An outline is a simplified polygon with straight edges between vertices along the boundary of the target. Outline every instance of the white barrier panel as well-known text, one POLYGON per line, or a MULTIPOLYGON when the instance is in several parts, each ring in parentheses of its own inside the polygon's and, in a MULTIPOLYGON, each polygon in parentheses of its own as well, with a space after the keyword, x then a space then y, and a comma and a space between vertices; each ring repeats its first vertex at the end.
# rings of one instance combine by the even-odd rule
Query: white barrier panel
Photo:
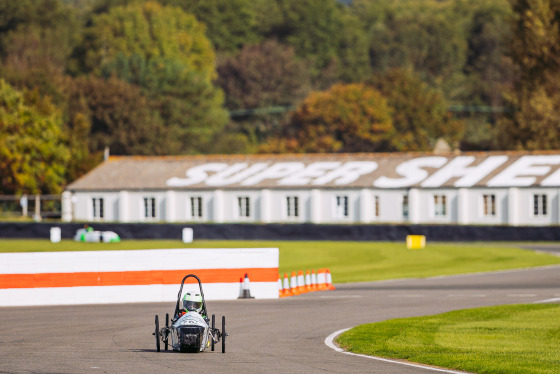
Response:
MULTIPOLYGON (((235 299, 239 296, 241 283, 246 273, 251 280, 250 293, 256 298, 278 298, 278 289, 277 285, 279 256, 277 248, 248 248, 246 249, 178 249, 115 251, 69 252, 12 253, 0 254, 0 306, 53 305, 175 301, 181 280, 186 274, 195 274, 201 279, 206 300, 222 300, 235 299)), ((198 288, 193 284, 186 284, 184 290, 198 288)))

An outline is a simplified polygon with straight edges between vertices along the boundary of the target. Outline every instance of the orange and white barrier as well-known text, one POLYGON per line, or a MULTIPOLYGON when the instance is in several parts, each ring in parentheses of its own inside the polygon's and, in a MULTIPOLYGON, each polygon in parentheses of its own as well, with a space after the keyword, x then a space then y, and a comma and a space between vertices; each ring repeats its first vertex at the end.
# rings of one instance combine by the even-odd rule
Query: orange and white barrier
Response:
MULTIPOLYGON (((91 304, 139 302, 164 302, 176 300, 178 287, 183 277, 188 274, 196 274, 201 280, 206 300, 230 300, 239 297, 239 280, 247 274, 251 278, 250 293, 256 298, 278 298, 278 274, 279 254, 277 248, 242 248, 238 249, 180 249, 68 252, 8 253, 0 254, 0 306, 91 304)), ((184 289, 198 289, 198 284, 187 283, 184 289)))

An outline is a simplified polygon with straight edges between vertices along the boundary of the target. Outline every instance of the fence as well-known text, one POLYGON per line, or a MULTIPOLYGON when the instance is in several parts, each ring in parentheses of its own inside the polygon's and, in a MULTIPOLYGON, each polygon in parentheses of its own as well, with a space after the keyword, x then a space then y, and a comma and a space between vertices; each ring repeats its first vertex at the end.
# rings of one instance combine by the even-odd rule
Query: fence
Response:
POLYGON ((0 217, 9 219, 18 218, 22 218, 26 219, 31 218, 36 221, 40 221, 43 219, 61 219, 61 195, 38 195, 22 195, 18 196, 12 195, 0 195, 0 217))

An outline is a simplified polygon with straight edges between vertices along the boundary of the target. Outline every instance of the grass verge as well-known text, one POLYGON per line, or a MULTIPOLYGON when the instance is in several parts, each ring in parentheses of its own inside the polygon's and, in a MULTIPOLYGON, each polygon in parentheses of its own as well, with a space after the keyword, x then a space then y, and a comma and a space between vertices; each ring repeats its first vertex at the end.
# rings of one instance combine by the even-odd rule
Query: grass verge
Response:
POLYGON ((462 310, 431 316, 397 319, 372 324, 360 325, 340 335, 337 341, 342 348, 355 353, 389 358, 404 359, 415 362, 478 373, 560 373, 560 354, 558 347, 560 340, 560 304, 520 304, 462 310))
POLYGON ((78 251, 99 250, 159 249, 168 248, 225 248, 278 247, 280 251, 280 274, 289 273, 293 271, 329 267, 333 276, 333 282, 338 283, 382 280, 387 279, 425 277, 500 270, 560 264, 560 257, 535 252, 501 244, 479 243, 431 243, 423 250, 408 250, 404 243, 388 242, 338 242, 316 241, 218 241, 200 240, 189 244, 171 240, 125 240, 119 243, 82 243, 66 240, 54 244, 47 240, 0 240, 0 252, 78 251))

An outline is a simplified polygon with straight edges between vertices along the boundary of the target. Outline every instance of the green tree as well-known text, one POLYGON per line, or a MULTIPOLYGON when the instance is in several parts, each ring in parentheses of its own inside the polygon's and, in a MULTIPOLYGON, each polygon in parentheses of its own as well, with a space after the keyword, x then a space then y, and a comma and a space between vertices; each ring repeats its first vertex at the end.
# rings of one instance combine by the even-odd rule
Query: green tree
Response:
POLYGON ((160 0, 163 4, 173 5, 181 8, 187 13, 195 15, 197 19, 206 25, 206 34, 211 41, 216 51, 221 52, 231 53, 240 49, 245 45, 258 43, 261 38, 257 31, 257 9, 253 4, 253 0, 214 0, 210 1, 204 0, 160 0))
POLYGON ((271 141, 263 146, 261 152, 373 152, 393 150, 392 142, 395 130, 392 123, 390 108, 385 98, 376 90, 363 84, 337 84, 327 91, 311 93, 295 112, 283 138, 271 141))
POLYGON ((69 157, 69 153, 64 141, 61 116, 48 98, 42 97, 35 91, 19 92, 3 80, 0 80, 0 191, 5 194, 36 193, 59 193, 64 185, 65 166, 69 157))
POLYGON ((366 77, 369 73, 366 37, 359 25, 358 19, 349 13, 347 7, 335 0, 275 0, 271 6, 277 13, 273 18, 274 21, 267 21, 265 26, 261 26, 266 38, 276 39, 295 48, 297 56, 310 61, 313 75, 317 81, 317 87, 326 86, 320 79, 326 69, 332 68, 333 63, 337 78, 347 82, 360 80, 366 77))
POLYGON ((400 1, 368 0, 354 0, 351 5, 352 13, 360 19, 365 28, 369 42, 369 52, 371 66, 375 73, 381 73, 387 69, 396 67, 411 68, 420 74, 425 81, 434 87, 441 87, 449 100, 457 96, 457 87, 461 87, 464 78, 463 71, 467 55, 467 42, 464 30, 465 20, 461 17, 451 13, 453 2, 447 1, 443 2, 431 0, 404 0, 400 1))
POLYGON ((222 129, 227 120, 227 113, 221 106, 223 102, 223 93, 212 84, 216 77, 214 53, 210 42, 204 34, 204 28, 193 15, 187 14, 177 7, 166 7, 154 2, 131 2, 127 5, 108 8, 106 13, 95 14, 85 34, 84 43, 76 54, 84 71, 108 78, 114 75, 130 83, 141 86, 146 97, 155 103, 155 107, 166 126, 166 130, 174 141, 167 147, 168 153, 189 153, 206 152, 211 150, 213 137, 222 129))
POLYGON ((392 110, 393 124, 396 132, 392 143, 396 151, 432 151, 439 137, 443 139, 454 148, 458 148, 458 143, 462 135, 462 122, 453 119, 448 111, 448 104, 438 91, 431 88, 409 69, 390 69, 372 84, 383 94, 392 110))

